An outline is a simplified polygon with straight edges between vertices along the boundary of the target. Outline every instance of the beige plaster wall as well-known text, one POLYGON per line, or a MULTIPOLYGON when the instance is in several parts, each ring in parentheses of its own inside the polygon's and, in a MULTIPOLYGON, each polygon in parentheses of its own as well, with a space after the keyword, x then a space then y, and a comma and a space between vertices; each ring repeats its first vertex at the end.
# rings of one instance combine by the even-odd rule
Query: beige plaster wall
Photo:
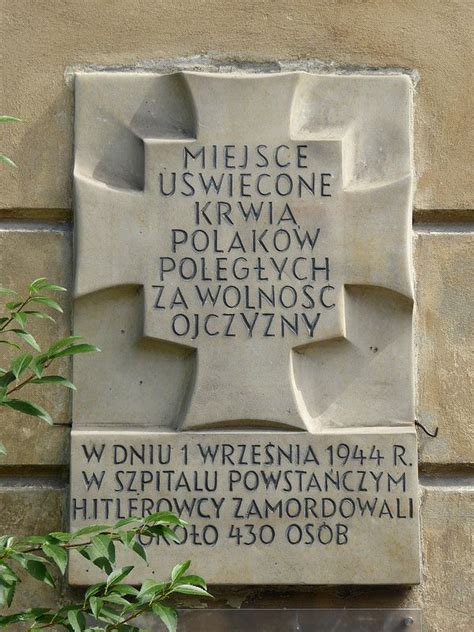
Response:
POLYGON ((419 177, 416 206, 421 209, 464 209, 470 206, 472 183, 468 169, 470 101, 473 87, 467 71, 473 42, 473 4, 467 0, 286 0, 114 0, 3 0, 2 41, 7 64, 2 91, 2 108, 18 113, 28 124, 12 130, 3 144, 22 165, 0 196, 0 204, 7 207, 66 208, 70 206, 72 92, 64 82, 65 67, 77 64, 131 65, 148 60, 207 54, 231 60, 274 62, 278 60, 314 58, 339 64, 416 69, 421 79, 418 88, 415 127, 416 164, 419 177))
MULTIPOLYGON (((296 589, 216 590, 216 605, 239 607, 422 607, 427 632, 471 631, 469 561, 472 526, 472 361, 473 266, 472 177, 469 172, 472 93, 473 4, 468 0, 240 0, 0 0, 1 29, 0 44, 4 61, 0 91, 0 112, 21 116, 25 123, 2 127, 0 147, 20 165, 14 172, 0 167, 0 285, 22 285, 41 274, 71 287, 71 178, 73 103, 73 83, 65 78, 65 69, 82 64, 125 65, 204 54, 218 61, 274 64, 278 61, 316 59, 329 63, 375 67, 402 67, 419 75, 415 101, 415 161, 418 178, 414 218, 414 259, 416 279, 417 416, 428 429, 440 428, 436 440, 419 431, 423 553, 423 584, 414 588, 296 589)), ((0 464, 0 531, 40 532, 64 526, 66 517, 68 441, 71 402, 46 391, 43 403, 54 411, 57 423, 51 430, 15 414, 0 413, 0 434, 10 453, 0 464)), ((28 581, 16 605, 32 606, 36 596, 45 605, 68 598, 66 586, 57 595, 28 581)), ((70 327, 68 311, 59 325, 62 333, 70 327)), ((46 339, 55 332, 46 329, 46 339)))

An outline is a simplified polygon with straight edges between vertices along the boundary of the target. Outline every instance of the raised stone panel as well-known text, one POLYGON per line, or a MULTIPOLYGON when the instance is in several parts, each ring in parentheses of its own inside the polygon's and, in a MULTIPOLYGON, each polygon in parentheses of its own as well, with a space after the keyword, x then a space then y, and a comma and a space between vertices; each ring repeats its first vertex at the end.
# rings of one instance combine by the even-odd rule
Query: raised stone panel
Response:
MULTIPOLYGON (((75 359, 74 379, 78 387, 73 409, 72 519, 74 527, 96 519, 114 520, 123 509, 114 503, 100 517, 92 507, 103 507, 103 500, 122 496, 113 479, 112 443, 130 442, 132 451, 164 444, 172 451, 171 466, 180 469, 186 481, 204 467, 199 447, 209 439, 216 450, 270 441, 280 450, 288 449, 289 430, 296 431, 294 451, 307 450, 326 455, 336 450, 342 466, 359 464, 365 477, 394 477, 378 520, 348 515, 354 540, 344 549, 346 523, 322 525, 322 512, 309 513, 310 531, 326 528, 340 540, 322 568, 319 549, 300 547, 297 557, 315 559, 307 572, 287 562, 294 556, 284 517, 272 515, 268 531, 257 509, 250 528, 275 533, 265 552, 274 569, 255 568, 256 541, 233 548, 232 492, 225 457, 215 473, 219 480, 211 496, 224 507, 219 546, 233 570, 231 574, 207 567, 204 550, 190 540, 184 547, 214 583, 415 583, 419 578, 416 450, 413 421, 411 216, 412 192, 411 109, 412 83, 406 75, 322 75, 299 72, 274 74, 152 73, 91 72, 76 75, 75 245, 76 251, 75 329, 102 347, 102 354, 75 359), (103 447, 103 460, 91 457, 92 444, 103 447), (104 478, 91 465, 101 469, 104 461, 112 476, 104 478), (379 559, 375 566, 370 553, 375 542, 379 559), (177 459, 189 448, 190 463, 177 459)), ((317 464, 322 477, 338 464, 323 459, 301 464, 293 454, 287 467, 302 466, 307 477, 317 464)), ((256 460, 232 465, 262 467, 265 476, 281 475, 280 464, 256 460)), ((87 581, 79 561, 72 559, 72 583, 87 581)), ((367 490, 362 482, 352 502, 365 504, 367 490)), ((149 513, 153 506, 135 506, 133 499, 126 512, 149 513)), ((205 491, 197 487, 187 490, 195 499, 205 491)), ((185 549, 169 550, 170 562, 185 549)), ((272 503, 284 502, 279 487, 272 503)), ((173 494, 173 487, 153 492, 173 494)), ((317 479, 305 493, 319 487, 317 479)))
POLYGON ((94 337, 105 353, 76 363, 75 378, 79 387, 75 410, 76 425, 129 424, 130 402, 138 395, 144 415, 136 423, 148 426, 197 427, 249 420, 252 425, 278 424, 313 430, 325 426, 397 424, 412 421, 410 210, 411 190, 409 126, 410 82, 406 76, 332 77, 293 73, 271 76, 227 76, 186 73, 172 75, 93 73, 77 76, 76 157, 76 329, 94 337), (244 159, 241 197, 235 189, 229 194, 231 167, 219 194, 180 180, 175 194, 166 196, 173 173, 190 173, 204 158, 206 186, 210 177, 224 178, 222 150, 235 144, 242 154, 228 159, 233 168, 244 159), (137 144, 139 138, 146 156, 144 184, 137 186, 136 174, 123 172, 129 150, 134 157, 137 144), (114 393, 103 412, 92 394, 104 388, 114 393), (353 104, 336 117, 330 103, 348 100, 353 104), (212 148, 219 145, 219 167, 213 168, 212 148), (115 389, 111 372, 130 387, 115 389), (266 172, 263 166, 277 147, 279 152, 266 172), (209 291, 220 292, 214 308, 209 291), (116 162, 101 168, 110 153, 116 162), (368 159, 376 136, 378 150, 368 159), (311 106, 322 120, 311 119, 311 106), (380 164, 385 165, 386 181, 381 177, 380 164), (104 291, 114 292, 110 301, 103 297, 104 291), (254 186, 261 190, 253 199, 251 193, 254 186), (123 315, 109 321, 108 313, 123 315), (95 315, 106 325, 98 328, 95 315))
MULTIPOLYGON (((71 516, 74 525, 80 528, 94 522, 101 524, 135 515, 146 515, 160 510, 179 513, 190 526, 174 529, 181 541, 178 545, 162 539, 144 539, 153 573, 171 567, 183 558, 192 558, 195 570, 213 584, 416 584, 419 580, 418 490, 417 477, 416 439, 411 429, 395 432, 377 431, 311 434, 307 433, 130 433, 75 431, 72 457, 71 516)), ((83 558, 73 555, 73 583, 86 584, 97 574, 83 558)), ((136 581, 146 572, 146 563, 137 562, 133 553, 121 551, 119 565, 132 563, 136 566, 130 581, 136 581)))

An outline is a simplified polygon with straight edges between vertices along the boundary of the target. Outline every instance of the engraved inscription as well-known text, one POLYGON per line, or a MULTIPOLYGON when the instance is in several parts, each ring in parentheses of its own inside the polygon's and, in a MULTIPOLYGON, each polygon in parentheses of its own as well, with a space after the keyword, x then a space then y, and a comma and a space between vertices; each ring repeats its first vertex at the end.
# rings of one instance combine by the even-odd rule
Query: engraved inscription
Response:
POLYGON ((132 516, 145 516, 157 511, 172 511, 188 522, 188 526, 175 528, 179 543, 163 538, 142 538, 142 544, 163 564, 163 555, 171 561, 189 553, 212 578, 215 564, 206 562, 205 549, 212 549, 213 561, 226 551, 255 547, 267 551, 268 569, 255 570, 261 580, 274 582, 272 562, 279 566, 283 580, 285 555, 296 556, 303 572, 305 551, 316 550, 318 556, 336 554, 339 550, 353 556, 359 548, 371 542, 380 545, 391 541, 398 555, 416 545, 418 512, 415 437, 409 432, 404 434, 321 435, 317 438, 302 434, 279 435, 256 433, 252 436, 233 434, 217 436, 187 433, 137 436, 125 432, 118 441, 105 434, 91 439, 84 432, 74 438, 76 450, 75 465, 77 474, 71 501, 72 518, 77 525, 115 521, 132 516), (413 538, 406 541, 402 534, 411 533, 413 538))
POLYGON ((162 198, 188 198, 188 202, 177 216, 175 225, 168 230, 168 254, 159 256, 154 310, 160 310, 168 335, 193 341, 200 336, 246 337, 267 338, 305 335, 313 339, 322 313, 335 307, 335 287, 331 282, 327 240, 317 223, 321 198, 332 198, 333 173, 313 171, 321 160, 308 144, 280 144, 274 147, 263 143, 254 145, 237 145, 183 146, 177 153, 177 166, 172 162, 159 169, 158 206, 162 198), (305 216, 301 208, 310 203, 313 215, 305 216))

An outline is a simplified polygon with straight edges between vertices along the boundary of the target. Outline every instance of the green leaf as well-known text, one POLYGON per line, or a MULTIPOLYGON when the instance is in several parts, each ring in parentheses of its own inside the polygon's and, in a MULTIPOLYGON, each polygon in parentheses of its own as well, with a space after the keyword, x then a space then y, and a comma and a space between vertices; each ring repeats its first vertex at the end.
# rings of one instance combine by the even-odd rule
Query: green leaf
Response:
POLYGON ((0 402, 2 402, 6 399, 7 393, 7 387, 3 386, 0 386, 0 402))
POLYGON ((116 611, 104 605, 101 611, 99 618, 102 622, 103 621, 110 623, 117 623, 121 621, 121 617, 118 615, 116 611))
POLYGON ((110 590, 111 593, 115 593, 117 594, 124 595, 137 596, 140 592, 135 588, 129 585, 125 584, 114 584, 114 585, 110 590))
POLYGON ((41 407, 27 400, 12 399, 2 402, 2 406, 3 405, 23 413, 29 415, 40 418, 47 422, 50 426, 54 423, 50 415, 41 407))
POLYGON ((60 350, 83 338, 82 336, 78 336, 72 335, 74 336, 69 336, 58 340, 50 346, 48 350, 47 349, 47 354, 51 355, 60 350))
POLYGON ((169 632, 176 632, 177 628, 177 624, 178 620, 177 613, 172 607, 165 605, 161 603, 157 603, 152 606, 153 613, 157 615, 161 620, 166 627, 169 632))
POLYGON ((28 353, 22 354, 16 357, 12 363, 11 370, 14 375, 17 380, 23 372, 29 367, 33 359, 32 355, 28 353))
POLYGON ((35 378, 30 381, 30 383, 35 384, 40 384, 49 383, 60 384, 65 387, 69 388, 73 390, 77 390, 73 383, 61 376, 49 375, 47 376, 43 376, 39 378, 35 378))
POLYGON ((67 618, 74 632, 82 632, 86 627, 86 620, 83 613, 78 610, 70 610, 67 615, 67 618))
POLYGON ((48 535, 50 536, 57 540, 67 542, 72 538, 72 534, 71 534, 67 532, 52 532, 48 535))
POLYGON ((165 589, 168 585, 166 582, 160 582, 150 579, 146 579, 143 583, 139 592, 139 597, 142 602, 144 597, 148 600, 152 599, 159 594, 163 593, 165 589))
POLYGON ((177 585, 173 590, 173 592, 190 595, 203 596, 212 598, 212 595, 202 588, 201 587, 189 584, 183 584, 181 585, 177 585))
POLYGON ((122 519, 116 522, 114 526, 114 529, 118 529, 124 526, 126 526, 130 524, 135 524, 140 523, 142 522, 141 518, 131 517, 129 518, 122 519))
POLYGON ((20 307, 23 303, 21 300, 19 301, 7 302, 5 305, 7 309, 13 311, 20 307))
POLYGON ((98 554, 98 557, 104 557, 114 564, 115 560, 115 548, 114 544, 109 536, 104 534, 100 534, 91 538, 92 545, 96 550, 98 554))
POLYGON ((36 559, 27 559, 26 561, 25 568, 30 575, 36 579, 45 583, 54 589, 55 583, 53 578, 49 572, 45 564, 36 559))
POLYGON ((205 581, 202 577, 195 575, 185 575, 180 578, 180 581, 184 583, 185 584, 197 585, 204 589, 207 589, 207 585, 205 581))
POLYGON ((107 590, 112 586, 121 582, 124 578, 130 574, 134 567, 132 566, 128 566, 118 569, 111 573, 107 580, 106 585, 107 590))
MULTIPOLYGON (((27 560, 25 554, 22 553, 17 551, 11 550, 9 553, 9 557, 10 559, 15 561, 20 564, 23 568, 26 568, 26 564, 27 560)), ((7 548, 12 548, 12 547, 7 544, 7 548)))
POLYGON ((71 538, 71 534, 64 531, 53 531, 47 536, 56 539, 54 540, 59 540, 62 542, 68 542, 71 538))
POLYGON ((43 284, 48 282, 46 277, 41 277, 34 280, 34 281, 29 284, 28 288, 30 292, 36 291, 40 289, 43 285, 43 284))
POLYGON ((111 593, 103 597, 104 602, 105 602, 117 605, 125 606, 129 606, 130 604, 131 603, 121 596, 120 595, 111 593))
POLYGON ((109 559, 105 557, 94 557, 96 558, 91 557, 91 562, 96 566, 103 571, 108 575, 114 571, 113 566, 109 559))
POLYGON ((0 385, 1 387, 5 387, 15 380, 15 376, 13 372, 9 371, 0 377, 0 385))
POLYGON ((21 329, 13 329, 10 331, 12 331, 28 344, 36 350, 36 351, 40 352, 41 350, 37 342, 33 336, 29 333, 21 329))
POLYGON ((22 313, 41 319, 46 319, 50 321, 55 322, 55 319, 48 314, 40 311, 34 310, 26 310, 22 313))
POLYGON ((100 615, 100 612, 103 606, 103 601, 102 599, 98 597, 92 596, 90 599, 90 605, 92 613, 96 618, 100 615))
POLYGON ((110 525, 106 525, 102 524, 103 525, 93 525, 82 528, 78 530, 71 534, 71 539, 75 539, 84 535, 88 535, 94 533, 98 533, 98 532, 110 530, 110 525))
POLYGON ((76 345, 72 345, 56 353, 50 355, 50 357, 56 358, 68 356, 77 354, 81 353, 94 352, 100 352, 99 348, 93 345, 89 344, 80 344, 76 345))
POLYGON ((89 547, 84 545, 84 546, 77 547, 75 550, 81 555, 85 558, 90 561, 91 559, 91 552, 89 549, 89 547))
POLYGON ((22 312, 18 312, 13 315, 13 320, 14 320, 19 323, 19 324, 23 329, 26 327, 27 321, 27 316, 22 312))
POLYGON ((61 286, 54 284, 49 283, 46 277, 42 277, 33 281, 29 286, 30 294, 34 294, 40 291, 45 290, 58 292, 65 292, 68 290, 61 286))
POLYGON ((173 583, 178 581, 184 574, 187 571, 191 564, 191 560, 188 560, 176 565, 172 570, 171 575, 171 579, 173 583))
POLYGON ((85 597, 84 597, 86 601, 93 596, 105 588, 106 584, 105 582, 100 582, 100 583, 90 586, 85 593, 85 597))
POLYGON ((7 122, 23 122, 22 119, 19 118, 14 116, 8 115, 0 115, 0 123, 7 122))
POLYGON ((42 615, 53 614, 49 608, 30 608, 30 609, 17 613, 7 616, 0 616, 0 628, 4 627, 8 622, 8 624, 17 622, 21 622, 35 620, 36 623, 41 620, 42 615))
POLYGON ((50 308, 62 313, 64 311, 63 310, 59 304, 55 301, 49 297, 45 296, 34 296, 31 301, 45 305, 50 308))
POLYGON ((16 163, 5 155, 0 153, 0 162, 3 162, 9 166, 15 168, 17 167, 16 163))
POLYGON ((18 545, 19 543, 22 547, 25 546, 39 544, 43 544, 47 542, 47 536, 26 536, 28 537, 20 538, 17 542, 18 545))
POLYGON ((121 532, 119 536, 121 541, 125 546, 130 547, 135 537, 135 533, 132 531, 123 531, 125 532, 121 532))
POLYGON ((141 544, 141 543, 136 540, 129 545, 130 549, 138 555, 146 562, 148 561, 147 556, 147 554, 144 548, 141 544))
POLYGON ((3 562, 0 565, 0 579, 4 580, 8 584, 15 582, 19 582, 20 580, 17 574, 13 570, 10 566, 3 562))
POLYGON ((51 559, 55 562, 58 567, 63 575, 64 575, 67 566, 68 558, 65 549, 59 546, 51 544, 44 544, 42 547, 43 552, 51 559))
POLYGON ((160 525, 160 526, 150 528, 152 529, 158 529, 162 530, 160 535, 164 537, 166 539, 170 539, 170 540, 178 543, 180 542, 180 538, 176 535, 176 533, 169 528, 165 526, 160 525))
POLYGON ((15 536, 13 536, 6 534, 8 535, 1 536, 2 541, 2 545, 8 547, 6 548, 10 548, 16 543, 17 539, 15 536))
POLYGON ((33 372, 35 373, 38 378, 42 377, 43 372, 45 367, 45 363, 47 360, 47 356, 46 358, 45 354, 40 354, 34 358, 32 363, 30 367, 33 372))
POLYGON ((48 283, 42 287, 42 290, 46 290, 56 292, 67 292, 67 288, 54 284, 50 284, 48 283))
POLYGON ((0 444, 0 456, 3 456, 7 454, 7 451, 3 443, 1 441, 0 444))
POLYGON ((18 295, 17 292, 11 289, 7 288, 0 287, 0 295, 18 295))
POLYGON ((18 582, 14 582, 7 588, 5 597, 6 603, 8 607, 11 606, 16 590, 17 584, 17 583, 18 582))
POLYGON ((182 525, 184 521, 183 521, 174 514, 170 512, 157 512, 147 516, 144 521, 146 525, 151 523, 156 524, 167 524, 182 525))
POLYGON ((20 622, 25 620, 25 616, 24 613, 15 613, 15 614, 4 616, 0 615, 0 628, 6 627, 8 623, 9 624, 20 622))

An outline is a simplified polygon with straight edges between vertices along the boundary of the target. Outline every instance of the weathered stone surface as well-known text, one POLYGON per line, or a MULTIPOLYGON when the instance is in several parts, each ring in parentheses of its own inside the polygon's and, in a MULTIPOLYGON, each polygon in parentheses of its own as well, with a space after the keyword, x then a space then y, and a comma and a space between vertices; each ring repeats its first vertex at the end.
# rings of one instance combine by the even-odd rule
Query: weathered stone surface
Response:
POLYGON ((5 67, 2 110, 21 116, 27 123, 10 127, 1 147, 18 161, 20 169, 1 182, 5 189, 0 196, 0 204, 13 207, 67 207, 71 203, 70 176, 72 157, 72 93, 65 84, 63 74, 66 67, 75 64, 133 65, 144 60, 178 57, 212 51, 223 59, 264 61, 275 68, 275 61, 314 58, 341 64, 416 69, 421 78, 416 97, 415 120, 415 161, 419 180, 416 203, 417 208, 467 208, 472 202, 472 179, 469 172, 469 123, 472 106, 466 59, 472 47, 471 4, 466 0, 432 4, 432 0, 388 4, 379 0, 342 5, 334 0, 295 0, 290 4, 285 0, 236 3, 232 0, 213 0, 191 5, 184 0, 157 5, 154 0, 141 2, 139 11, 126 0, 112 3, 66 0, 59 9, 52 11, 49 2, 18 0, 3 7, 3 53, 9 64, 5 67), (127 38, 123 37, 124 23, 127 29, 127 38))
MULTIPOLYGON (((2 229, 0 231, 0 257, 1 285, 25 294, 29 283, 40 276, 45 276, 52 282, 67 288, 71 288, 71 273, 72 248, 70 232, 52 228, 34 229, 2 229)), ((57 442, 63 442, 61 431, 42 437, 40 426, 33 419, 3 408, 0 412, 3 427, 6 431, 2 438, 7 444, 21 438, 25 440, 24 451, 21 463, 31 462, 37 456, 43 464, 48 457, 44 454, 39 456, 39 451, 50 446, 52 463, 64 457, 59 456, 57 442)), ((25 399, 30 398, 50 412, 56 424, 70 424, 70 390, 52 385, 33 386, 24 387, 21 392, 25 399)), ((56 297, 64 308, 63 314, 49 310, 56 320, 56 324, 46 320, 30 319, 29 326, 42 348, 46 348, 54 340, 70 334, 70 295, 62 293, 56 297)), ((0 352, 0 367, 8 365, 9 352, 4 351, 7 347, 2 346, 0 352)), ((70 367, 68 360, 62 360, 56 365, 63 375, 67 375, 70 367)))
POLYGON ((30 535, 41 534, 51 531, 64 529, 65 503, 65 490, 58 487, 24 486, 16 485, 14 486, 0 486, 0 533, 13 533, 17 535, 30 535))
POLYGON ((34 465, 64 465, 69 463, 69 444, 70 426, 57 424, 50 428, 44 422, 31 417, 26 417, 18 413, 6 414, 4 407, 0 411, 0 432, 1 440, 7 451, 7 455, 0 456, 0 466, 11 465, 29 466, 34 465))
POLYGON ((441 479, 436 485, 423 488, 421 513, 422 517, 423 559, 423 576, 424 629, 428 632, 442 632, 451 629, 461 632, 470 632, 472 628, 472 602, 473 598, 472 581, 472 539, 474 522, 473 505, 474 495, 473 488, 443 488, 441 479))
POLYGON ((473 429, 472 420, 473 401, 472 342, 474 333, 473 316, 474 292, 474 235, 468 231, 452 230, 421 230, 415 234, 414 247, 416 278, 416 332, 418 397, 417 412, 420 421, 429 429, 440 428, 436 439, 428 438, 423 432, 419 433, 421 461, 432 464, 465 463, 472 462, 473 429))
MULTIPOLYGON (((177 544, 159 539, 145 542, 152 570, 158 575, 161 568, 172 568, 182 557, 193 559, 195 570, 213 584, 413 584, 419 581, 418 491, 415 433, 413 429, 395 431, 380 428, 376 431, 314 434, 304 433, 132 433, 73 431, 71 478, 71 517, 73 529, 159 511, 171 511, 179 514, 190 526, 175 530, 183 543, 177 544)), ((71 558, 69 579, 73 585, 99 581, 98 576, 78 555, 71 558)), ((139 562, 131 577, 134 582, 146 572, 146 566, 139 562)), ((119 564, 132 563, 133 553, 123 552, 119 564)))

